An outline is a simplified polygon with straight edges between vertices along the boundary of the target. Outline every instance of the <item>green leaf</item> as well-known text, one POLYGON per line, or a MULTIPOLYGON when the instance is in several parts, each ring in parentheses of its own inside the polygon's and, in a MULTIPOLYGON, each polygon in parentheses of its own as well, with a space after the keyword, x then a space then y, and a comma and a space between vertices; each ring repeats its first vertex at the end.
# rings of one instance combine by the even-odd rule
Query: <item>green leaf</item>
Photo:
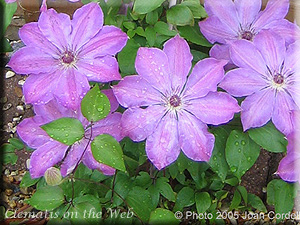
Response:
POLYGON ((139 173, 139 177, 138 175, 134 181, 135 186, 139 186, 144 188, 148 188, 152 183, 152 180, 150 176, 147 172, 143 172, 143 171, 139 173))
POLYGON ((148 13, 147 12, 146 18, 146 22, 151 25, 154 25, 158 20, 158 13, 157 11, 153 11, 148 13))
POLYGON ((211 205, 211 198, 208 192, 199 192, 201 193, 196 193, 195 195, 195 199, 197 211, 198 214, 206 212, 210 207, 211 205))
POLYGON ((234 209, 237 209, 241 202, 241 196, 239 192, 237 191, 239 190, 235 190, 232 201, 231 200, 231 204, 229 210, 230 211, 234 209))
POLYGON ((39 210, 52 210, 63 204, 64 200, 64 196, 63 191, 60 187, 56 186, 46 186, 39 188, 28 201, 30 205, 39 210))
POLYGON ((2 10, 0 11, 4 10, 4 14, 1 15, 4 22, 2 24, 0 36, 4 36, 5 31, 7 27, 8 27, 11 22, 11 20, 17 8, 17 2, 8 4, 4 1, 6 0, 0 0, 0 5, 2 10))
POLYGON ((204 36, 200 33, 200 30, 198 24, 193 25, 195 26, 185 26, 179 27, 177 28, 181 37, 182 37, 193 43, 201 46, 210 47, 212 46, 212 44, 208 42, 204 36))
POLYGON ((154 28, 152 27, 147 27, 145 31, 146 38, 148 43, 149 43, 150 46, 153 46, 155 44, 156 38, 156 33, 154 28))
POLYGON ((13 165, 17 163, 18 157, 15 153, 15 147, 13 145, 6 143, 4 143, 0 148, 0 152, 2 155, 2 163, 5 164, 9 164, 13 165))
POLYGON ((260 153, 260 148, 255 142, 251 140, 247 134, 240 131, 234 130, 230 133, 230 134, 227 140, 225 152, 227 162, 229 166, 232 173, 240 180, 241 178, 249 168, 251 168, 257 159, 260 153))
POLYGON ((17 150, 21 150, 25 147, 24 143, 20 140, 16 138, 10 138, 8 141, 10 144, 14 146, 17 150))
POLYGON ((111 136, 107 134, 103 134, 98 136, 92 141, 91 147, 92 153, 95 159, 99 162, 125 172, 126 170, 124 162, 122 149, 118 141, 117 141, 111 136))
POLYGON ((240 193, 244 201, 245 205, 249 204, 248 203, 248 194, 246 188, 243 186, 238 186, 237 189, 240 193))
POLYGON ((137 215, 145 222, 146 222, 149 220, 151 211, 152 211, 152 202, 151 197, 149 191, 146 190, 140 187, 136 186, 128 193, 126 200, 128 204, 137 215))
POLYGON ((90 201, 91 199, 90 200, 83 202, 79 202, 81 203, 74 204, 74 207, 71 207, 69 216, 72 224, 97 224, 100 220, 101 217, 102 219, 102 214, 101 207, 98 200, 97 202, 94 201, 90 201))
POLYGON ((176 202, 174 207, 174 211, 178 211, 181 210, 185 207, 193 205, 195 202, 194 190, 192 188, 188 187, 185 187, 181 189, 177 195, 177 197, 176 202))
POLYGON ((158 21, 154 26, 155 31, 160 34, 168 36, 172 36, 171 37, 176 35, 177 33, 176 31, 172 30, 169 29, 169 25, 166 23, 162 21, 158 21))
POLYGON ((248 194, 248 199, 249 205, 250 205, 254 208, 260 211, 261 212, 267 212, 267 210, 264 204, 261 199, 257 196, 253 194, 249 193, 248 194))
POLYGON ((125 28, 129 30, 130 28, 132 30, 136 28, 136 23, 132 22, 124 22, 123 25, 125 28))
POLYGON ((82 100, 81 105, 81 111, 84 117, 85 117, 90 121, 96 122, 104 118, 109 114, 110 110, 110 103, 108 98, 105 94, 101 93, 101 92, 98 85, 95 85, 84 97, 82 100))
POLYGON ((170 201, 175 202, 175 194, 172 188, 168 182, 168 179, 164 177, 159 177, 161 178, 158 178, 155 185, 160 192, 162 196, 163 196, 169 200, 170 201))
POLYGON ((203 59, 208 57, 208 54, 204 53, 205 52, 197 51, 192 49, 191 52, 191 53, 193 56, 193 62, 197 62, 203 59))
POLYGON ((84 130, 83 126, 79 120, 74 118, 70 118, 64 117, 66 118, 61 118, 41 126, 42 129, 45 130, 50 137, 66 145, 71 145, 78 141, 82 139, 84 135, 84 130))
POLYGON ((182 5, 176 5, 167 10, 167 19, 168 23, 179 26, 191 25, 192 27, 194 24, 194 20, 193 15, 189 7, 182 5))
POLYGON ((29 172, 26 172, 22 179, 21 184, 20 182, 20 187, 25 188, 23 187, 28 187, 32 186, 37 183, 40 179, 41 178, 36 179, 32 179, 29 172))
POLYGON ((221 179, 223 182, 226 178, 228 169, 229 169, 228 165, 225 158, 225 152, 226 142, 229 135, 229 130, 223 127, 219 127, 217 128, 212 130, 213 135, 214 133, 215 139, 215 143, 211 158, 209 162, 208 163, 213 171, 218 174, 218 175, 221 179))
POLYGON ((180 223, 180 220, 176 219, 173 212, 170 211, 166 209, 160 208, 155 209, 157 210, 152 211, 150 216, 149 223, 151 225, 171 224, 175 224, 175 225, 180 223))
MULTIPOLYGON (((114 189, 116 193, 117 193, 124 199, 126 198, 128 194, 131 189, 133 184, 132 185, 132 180, 128 176, 123 173, 118 172, 115 180, 115 184, 114 189)), ((120 197, 115 194, 113 198, 113 200, 114 206, 118 206, 122 204, 123 202, 123 201, 120 197)))
POLYGON ((3 36, 2 39, 0 36, 0 53, 11 52, 13 51, 12 47, 9 42, 8 39, 3 36))
POLYGON ((232 186, 237 186, 239 183, 239 179, 236 177, 232 177, 227 179, 226 178, 225 183, 226 183, 232 186))
POLYGON ((199 0, 186 0, 182 2, 181 5, 186 5, 184 6, 190 7, 188 8, 192 11, 194 18, 197 18, 198 19, 207 17, 207 14, 203 6, 201 5, 199 0))
POLYGON ((268 122, 265 126, 253 129, 248 130, 249 135, 251 139, 268 151, 277 153, 280 152, 285 152, 288 143, 286 139, 283 134, 276 129, 272 122, 268 122))
POLYGON ((157 186, 151 185, 148 189, 149 192, 151 197, 152 203, 152 208, 156 208, 158 204, 160 196, 159 190, 155 187, 157 186))
POLYGON ((284 181, 280 179, 276 179, 269 182, 269 183, 267 187, 267 203, 270 205, 274 205, 275 207, 275 212, 281 214, 290 212, 293 208, 294 204, 294 189, 293 184, 287 183, 284 181))
POLYGON ((136 74, 135 67, 135 60, 139 46, 133 39, 129 39, 126 45, 122 50, 117 56, 120 69, 122 76, 132 74, 136 74))
POLYGON ((165 0, 154 0, 148 1, 150 0, 135 0, 134 4, 133 9, 134 12, 140 14, 145 14, 150 12, 154 10, 160 6, 165 0))
POLYGON ((135 31, 136 33, 137 34, 143 37, 146 37, 144 29, 141 27, 137 27, 135 31))

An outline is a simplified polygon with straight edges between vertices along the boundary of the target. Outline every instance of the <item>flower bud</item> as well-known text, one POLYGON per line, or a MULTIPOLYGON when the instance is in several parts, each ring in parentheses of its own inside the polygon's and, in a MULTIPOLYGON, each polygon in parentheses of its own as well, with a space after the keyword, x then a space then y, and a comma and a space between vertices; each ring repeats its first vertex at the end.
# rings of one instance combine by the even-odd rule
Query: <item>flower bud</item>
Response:
POLYGON ((62 179, 61 173, 59 169, 54 167, 51 167, 47 169, 44 175, 46 182, 48 185, 53 186, 59 185, 61 183, 62 179))

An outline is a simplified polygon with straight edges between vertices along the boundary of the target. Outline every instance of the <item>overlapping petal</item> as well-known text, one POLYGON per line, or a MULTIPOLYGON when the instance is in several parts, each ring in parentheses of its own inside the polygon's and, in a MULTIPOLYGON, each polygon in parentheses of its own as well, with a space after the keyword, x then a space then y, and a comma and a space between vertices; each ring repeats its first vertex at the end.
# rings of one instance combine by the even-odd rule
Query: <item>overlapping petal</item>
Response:
POLYGON ((256 18, 261 8, 261 0, 254 1, 252 0, 235 0, 234 3, 239 17, 239 21, 240 21, 242 25, 248 25, 252 23, 256 18))
POLYGON ((204 97, 192 100, 188 103, 185 109, 193 114, 200 120, 205 124, 209 124, 218 125, 227 122, 233 118, 234 114, 240 111, 240 108, 236 99, 235 99, 226 93, 222 92, 210 92, 204 97))
POLYGON ((40 129, 40 124, 35 120, 44 120, 41 118, 31 117, 33 118, 27 118, 22 121, 17 127, 17 131, 18 135, 29 147, 33 148, 37 148, 41 146, 50 140, 50 138, 46 132, 41 128, 40 129))
POLYGON ((170 72, 172 75, 172 85, 173 89, 176 89, 181 90, 186 81, 188 75, 192 64, 193 55, 190 53, 190 49, 186 41, 183 39, 178 35, 177 35, 173 38, 169 40, 165 43, 163 51, 164 51, 168 58, 170 70, 170 72))
POLYGON ((98 33, 101 28, 102 30, 103 22, 103 14, 101 9, 98 5, 97 3, 92 3, 85 5, 75 11, 72 21, 71 20, 72 28, 71 41, 74 49, 79 49, 93 37, 98 33))
POLYGON ((179 143, 181 148, 185 155, 191 159, 197 161, 209 161, 214 145, 215 136, 207 131, 207 126, 195 117, 187 112, 183 112, 178 114, 178 121, 179 143))
POLYGON ((43 145, 37 148, 32 154, 30 160, 30 165, 29 169, 31 177, 32 178, 38 178, 44 175, 45 172, 48 168, 53 166, 62 160, 68 148, 69 147, 56 141, 50 141, 48 142, 47 142, 43 145))
POLYGON ((56 69, 57 65, 56 59, 55 59, 43 49, 42 49, 38 47, 34 47, 30 46, 31 47, 24 47, 18 50, 11 58, 11 59, 7 65, 11 67, 16 73, 23 74, 29 74, 27 73, 37 74, 45 72, 50 72, 56 69))
POLYGON ((64 51, 70 39, 71 30, 72 30, 70 17, 66 14, 61 13, 57 13, 54 9, 49 9, 48 11, 42 12, 38 21, 38 24, 39 28, 43 34, 46 38, 60 49, 64 51))
POLYGON ((267 123, 270 119, 272 115, 274 106, 275 96, 275 90, 270 88, 266 88, 266 89, 260 91, 249 96, 243 101, 241 105, 242 109, 241 115, 241 119, 243 126, 244 131, 249 129, 250 128, 258 127, 262 126, 267 123))
POLYGON ((156 48, 148 48, 142 47, 138 50, 135 65, 137 73, 155 88, 164 93, 166 90, 170 90, 171 86, 170 71, 167 55, 161 50, 156 48))
POLYGON ((162 119, 155 130, 153 134, 148 137, 146 141, 146 152, 149 159, 154 165, 158 169, 160 170, 174 162, 178 158, 180 151, 179 139, 178 128, 178 123, 174 114, 169 113, 162 119))
POLYGON ((23 91, 26 103, 37 104, 44 104, 48 102, 52 99, 53 99, 53 94, 52 92, 55 88, 57 84, 57 79, 59 75, 56 73, 49 74, 47 73, 43 73, 45 74, 41 74, 35 75, 33 74, 28 77, 25 82, 23 86, 23 91))
POLYGON ((105 89, 100 91, 105 94, 108 98, 110 102, 110 113, 114 112, 118 109, 119 105, 119 104, 114 94, 112 89, 105 89))
POLYGON ((153 133, 157 127, 157 125, 166 112, 166 111, 163 106, 156 105, 158 106, 150 106, 145 109, 139 108, 130 108, 126 110, 123 114, 122 119, 122 131, 124 135, 129 137, 134 141, 141 141, 143 140, 153 133))
POLYGON ((276 98, 273 111, 272 120, 277 129, 281 131, 283 134, 287 135, 291 133, 294 129, 294 125, 293 124, 294 122, 292 116, 293 118, 292 112, 293 110, 297 110, 299 109, 295 104, 293 100, 289 95, 288 93, 284 92, 279 92, 276 94, 276 98))
POLYGON ((93 59, 86 59, 84 58, 79 61, 78 61, 77 65, 81 74, 83 74, 87 77, 89 81, 98 82, 107 82, 115 80, 120 80, 121 76, 119 72, 118 62, 117 61, 114 57, 107 55, 106 56, 100 57, 93 59))
POLYGON ((257 19, 254 23, 254 27, 262 27, 275 20, 283 19, 286 15, 288 13, 289 5, 289 0, 269 0, 265 9, 259 15, 257 19))
POLYGON ((217 84, 223 79, 224 75, 224 65, 226 65, 227 61, 223 60, 217 60, 212 58, 208 58, 200 61, 194 66, 193 70, 190 75, 186 85, 184 95, 186 99, 190 99, 202 97, 206 95, 209 91, 216 91, 217 89, 217 84))
POLYGON ((134 76, 127 76, 122 80, 120 81, 118 85, 114 86, 113 85, 113 90, 116 97, 119 103, 124 107, 146 106, 153 105, 161 103, 161 96, 159 92, 155 89, 144 79, 140 76, 136 75, 134 76))
POLYGON ((87 43, 83 46, 79 53, 80 57, 88 58, 92 58, 100 56, 110 55, 114 55, 121 51, 124 46, 126 45, 128 38, 128 36, 119 28, 112 26, 103 26, 103 27, 99 33, 87 43))
POLYGON ((250 69, 241 68, 237 68, 228 72, 225 77, 219 85, 219 87, 220 87, 225 90, 230 94, 237 97, 247 96, 252 94, 268 86, 267 80, 266 80, 259 74, 255 71, 250 69))
POLYGON ((89 85, 88 81, 86 77, 80 73, 74 70, 68 70, 63 73, 58 81, 57 81, 59 85, 64 88, 57 88, 55 93, 53 93, 58 100, 58 102, 64 106, 74 110, 76 110, 80 104, 80 101, 83 97, 88 91, 89 89, 89 85))

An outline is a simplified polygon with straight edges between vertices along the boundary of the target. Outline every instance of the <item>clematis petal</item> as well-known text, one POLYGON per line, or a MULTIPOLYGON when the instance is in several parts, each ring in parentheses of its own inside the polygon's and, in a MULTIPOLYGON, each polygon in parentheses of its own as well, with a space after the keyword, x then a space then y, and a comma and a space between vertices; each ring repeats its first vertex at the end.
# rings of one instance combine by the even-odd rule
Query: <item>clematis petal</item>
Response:
POLYGON ((220 1, 210 0, 206 0, 204 4, 206 10, 209 16, 216 16, 221 21, 230 29, 234 32, 238 30, 239 26, 238 16, 235 5, 234 4, 232 0, 224 0, 220 1))
POLYGON ((114 94, 112 89, 105 89, 100 91, 105 94, 108 98, 110 102, 111 110, 110 108, 110 113, 112 113, 116 111, 118 109, 119 105, 119 104, 114 94))
POLYGON ((298 109, 290 95, 282 91, 278 91, 276 95, 276 98, 273 111, 272 120, 277 129, 283 133, 283 134, 287 135, 292 132, 294 128, 292 115, 292 111, 298 109))
POLYGON ((58 119, 62 117, 71 117, 75 118, 79 117, 78 114, 78 112, 72 110, 64 107, 59 104, 55 98, 45 104, 37 105, 35 105, 33 106, 35 114, 44 118, 48 122, 58 119))
POLYGON ((237 68, 232 70, 227 73, 225 77, 219 85, 219 87, 220 87, 225 90, 230 94, 236 97, 240 97, 250 95, 264 88, 268 85, 267 81, 263 79, 263 77, 255 71, 250 69, 241 68, 237 68))
POLYGON ((17 132, 20 138, 31 148, 37 148, 41 146, 50 140, 50 136, 42 129, 40 127, 40 123, 38 123, 36 118, 38 116, 35 116, 35 117, 27 118, 21 121, 17 127, 17 132))
POLYGON ((31 177, 32 178, 38 178, 44 175, 45 172, 48 168, 53 166, 62 160, 68 148, 69 147, 56 141, 50 141, 37 148, 32 154, 30 158, 30 165, 29 169, 31 177))
POLYGON ((161 102, 161 94, 155 89, 144 79, 140 76, 135 75, 133 76, 127 76, 122 80, 120 81, 118 85, 114 86, 113 85, 113 90, 116 97, 119 103, 124 107, 129 108, 127 107, 142 106, 147 106, 151 105, 158 104, 161 102))
POLYGON ((56 92, 52 94, 54 94, 60 104, 61 104, 65 107, 75 110, 78 109, 79 105, 80 105, 80 101, 87 92, 89 91, 90 87, 88 81, 86 77, 80 73, 72 69, 68 69, 63 73, 58 81, 60 88, 56 88, 56 92))
POLYGON ((122 140, 124 137, 124 135, 122 133, 121 124, 121 120, 122 114, 117 112, 107 116, 107 117, 99 121, 94 124, 92 134, 93 132, 93 137, 95 137, 102 134, 108 134, 112 136, 118 141, 122 140))
POLYGON ((244 68, 252 69, 256 71, 261 74, 266 74, 267 72, 266 64, 261 54, 257 49, 252 42, 245 40, 239 40, 232 43, 231 42, 230 49, 230 55, 233 62, 233 63, 239 67, 244 68))
POLYGON ((270 119, 271 118, 274 106, 275 96, 275 90, 270 88, 266 88, 266 89, 260 91, 249 96, 243 101, 241 105, 242 109, 241 115, 241 119, 244 131, 248 130, 249 128, 253 128, 262 126, 266 124, 270 119))
POLYGON ((256 35, 253 42, 256 47, 260 52, 266 63, 272 71, 279 71, 285 57, 285 40, 275 33, 271 31, 265 30, 262 31, 256 35))
POLYGON ((150 106, 145 109, 139 108, 130 108, 126 110, 123 114, 121 123, 122 125, 122 131, 124 135, 129 137, 134 141, 142 141, 154 132, 158 124, 165 113, 165 109, 161 106, 156 105, 158 106, 150 106))
POLYGON ((239 20, 243 26, 251 24, 256 18, 261 8, 261 0, 256 1, 250 0, 235 0, 234 2, 237 12, 238 12, 239 20))
POLYGON ((26 46, 30 46, 40 48, 44 50, 51 55, 55 56, 56 55, 57 55, 59 50, 58 50, 56 46, 54 45, 46 38, 45 37, 40 30, 37 22, 31 22, 33 23, 28 23, 23 26, 19 31, 19 35, 22 41, 26 46))
POLYGON ((164 44, 164 48, 163 50, 167 56, 169 61, 170 71, 172 75, 172 85, 173 89, 176 89, 181 90, 185 83, 190 70, 192 65, 192 61, 193 57, 190 51, 190 49, 188 43, 182 38, 178 35, 177 35, 173 38, 169 40, 164 44))
POLYGON ((185 109, 193 114, 200 120, 206 124, 210 124, 217 125, 227 122, 233 118, 234 114, 240 111, 240 108, 236 99, 235 99, 228 94, 223 92, 210 92, 204 97, 200 98, 189 101, 185 109))
POLYGON ((13 69, 16 73, 23 74, 37 74, 45 72, 49 72, 53 71, 56 67, 57 63, 57 60, 55 59, 49 54, 42 49, 37 47, 23 47, 16 52, 14 53, 9 62, 7 65, 13 69))
POLYGON ((30 75, 26 80, 23 86, 23 91, 26 103, 35 104, 44 104, 48 102, 52 99, 53 99, 53 91, 55 90, 57 83, 57 79, 59 78, 59 74, 55 73, 49 74, 45 73, 47 74, 30 75))
POLYGON ((269 0, 265 9, 261 12, 260 13, 257 19, 254 23, 253 26, 258 28, 262 28, 263 27, 272 21, 282 19, 287 15, 289 7, 289 0, 269 0))
POLYGON ((196 161, 209 161, 211 156, 214 145, 215 138, 213 134, 209 133, 207 130, 207 126, 195 117, 187 112, 183 112, 178 114, 178 118, 179 142, 183 152, 189 158, 196 161))
POLYGON ((83 140, 79 142, 73 144, 67 154, 63 161, 63 162, 60 167, 61 169, 61 175, 64 177, 71 173, 75 168, 78 163, 83 156, 84 151, 88 144, 88 140, 83 140))
POLYGON ((162 92, 169 91, 171 88, 170 70, 167 56, 162 50, 155 48, 149 48, 141 47, 138 51, 135 63, 135 67, 138 74, 146 80, 155 88, 162 92))
POLYGON ((107 82, 115 80, 120 80, 121 78, 119 71, 118 63, 116 59, 112 56, 104 56, 104 57, 92 59, 82 59, 77 62, 76 65, 77 66, 79 71, 87 77, 89 81, 98 82, 107 82))
POLYGON ((174 162, 178 158, 180 151, 178 129, 178 122, 174 114, 169 113, 160 121, 158 125, 153 134, 148 137, 146 141, 146 152, 149 159, 154 165, 158 170, 160 170, 174 162))
POLYGON ((104 26, 97 35, 84 45, 81 50, 79 54, 79 56, 86 58, 92 58, 100 56, 110 55, 114 55, 121 51, 124 46, 126 45, 128 38, 128 36, 119 28, 112 26, 104 26))
POLYGON ((188 79, 185 89, 184 96, 186 99, 190 99, 202 97, 206 95, 209 91, 216 91, 217 89, 217 84, 223 79, 224 75, 224 68, 223 68, 227 63, 227 61, 223 60, 217 60, 212 58, 208 58, 200 61, 195 65, 192 72, 188 79))
POLYGON ((85 165, 89 168, 92 169, 96 169, 101 172, 105 175, 114 175, 115 171, 115 169, 111 167, 98 162, 95 160, 92 154, 90 146, 89 146, 86 151, 84 155, 82 160, 85 165))
POLYGON ((210 49, 209 54, 210 56, 216 59, 223 60, 221 59, 228 60, 227 66, 226 64, 224 68, 226 72, 227 71, 236 67, 233 63, 230 57, 229 46, 228 44, 216 44, 210 49))
POLYGON ((300 38, 300 29, 296 24, 289 21, 285 19, 280 19, 282 20, 276 20, 268 24, 263 28, 265 29, 269 29, 280 35, 280 36, 284 38, 288 46, 289 45, 293 43, 300 38))
POLYGON ((215 16, 210 16, 204 20, 199 22, 200 30, 201 32, 211 44, 216 42, 224 44, 226 43, 226 40, 236 40, 237 32, 238 31, 233 31, 225 25, 215 16))
POLYGON ((75 49, 79 49, 93 37, 97 34, 102 27, 103 25, 103 13, 100 7, 97 3, 91 3, 83 6, 75 11, 71 22, 72 26, 71 43, 73 44, 73 48, 75 49))
POLYGON ((49 9, 48 11, 42 12, 39 18, 38 23, 39 28, 45 37, 62 51, 66 50, 65 49, 68 45, 68 41, 70 40, 71 26, 71 22, 70 17, 66 14, 61 13, 57 13, 54 9, 49 9))
POLYGON ((279 165, 278 167, 277 174, 284 180, 288 182, 296 182, 296 181, 300 182, 300 177, 297 168, 299 168, 300 162, 300 157, 299 148, 297 144, 297 132, 293 132, 288 135, 287 138, 288 142, 287 151, 287 155, 281 160, 279 165))

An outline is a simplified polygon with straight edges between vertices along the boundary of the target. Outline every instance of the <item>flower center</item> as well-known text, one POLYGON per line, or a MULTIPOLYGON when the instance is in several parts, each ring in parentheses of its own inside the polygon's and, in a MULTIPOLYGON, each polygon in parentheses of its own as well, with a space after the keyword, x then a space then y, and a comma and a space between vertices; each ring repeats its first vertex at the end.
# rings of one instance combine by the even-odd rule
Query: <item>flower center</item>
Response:
POLYGON ((61 59, 64 64, 71 64, 75 61, 75 57, 73 53, 74 52, 72 52, 68 50, 63 54, 63 57, 62 55, 61 59))
POLYGON ((254 34, 250 31, 244 31, 241 35, 241 39, 243 39, 251 41, 253 40, 254 34))
POLYGON ((273 78, 273 80, 276 84, 280 85, 284 83, 284 77, 280 74, 275 74, 273 78))
POLYGON ((169 100, 170 105, 175 108, 176 107, 177 107, 181 105, 181 100, 179 96, 177 95, 173 95, 169 100))

